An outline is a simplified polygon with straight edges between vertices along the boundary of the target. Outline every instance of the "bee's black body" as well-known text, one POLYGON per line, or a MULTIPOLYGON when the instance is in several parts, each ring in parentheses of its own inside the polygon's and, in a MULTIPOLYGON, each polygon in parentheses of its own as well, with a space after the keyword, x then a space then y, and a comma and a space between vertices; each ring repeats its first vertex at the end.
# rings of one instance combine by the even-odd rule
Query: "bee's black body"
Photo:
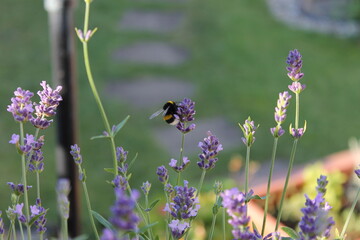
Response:
POLYGON ((172 101, 169 101, 164 104, 163 109, 165 112, 163 118, 168 124, 172 125, 176 125, 179 121, 174 115, 177 113, 178 107, 176 103, 172 101))

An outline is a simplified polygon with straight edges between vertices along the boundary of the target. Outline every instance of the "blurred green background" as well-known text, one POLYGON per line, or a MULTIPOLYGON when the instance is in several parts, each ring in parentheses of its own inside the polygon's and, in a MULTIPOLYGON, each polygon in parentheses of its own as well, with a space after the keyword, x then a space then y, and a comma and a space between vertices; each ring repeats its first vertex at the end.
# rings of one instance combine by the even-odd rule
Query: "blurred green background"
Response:
MULTIPOLYGON (((358 38, 346 39, 293 29, 277 21, 271 16, 264 0, 246 0, 208 1, 196 0, 183 2, 119 1, 95 1, 91 5, 90 28, 98 26, 99 30, 89 44, 91 61, 95 80, 100 93, 104 95, 104 91, 107 81, 114 79, 127 79, 148 74, 163 76, 169 75, 185 79, 195 85, 196 92, 192 98, 196 103, 197 119, 224 117, 235 125, 243 121, 250 115, 261 127, 256 134, 257 139, 252 152, 252 158, 262 162, 269 161, 272 142, 268 129, 274 125, 273 112, 279 92, 286 90, 291 81, 286 77, 285 62, 288 51, 297 48, 303 56, 303 71, 306 75, 302 81, 308 87, 301 95, 301 122, 307 119, 308 129, 298 148, 297 163, 310 162, 332 153, 346 149, 349 137, 360 135, 359 122, 360 82, 359 53, 360 43, 358 38), (112 51, 134 42, 140 39, 166 41, 188 48, 192 57, 179 67, 163 67, 118 63, 111 58, 112 51), (186 24, 174 33, 163 35, 119 30, 119 21, 125 9, 179 10, 186 14, 186 24)), ((0 171, 0 208, 3 212, 10 203, 9 189, 5 182, 11 181, 20 182, 20 159, 12 145, 8 144, 11 134, 18 131, 18 126, 6 110, 15 89, 19 86, 35 92, 40 88, 39 83, 43 80, 51 81, 51 71, 48 20, 42 1, 2 0, 0 12, 0 79, 2 84, 0 90, 0 128, 1 132, 0 153, 2 164, 0 171)), ((79 124, 80 142, 94 209, 107 217, 113 200, 112 188, 105 182, 112 177, 102 170, 112 165, 109 144, 104 140, 90 140, 90 136, 99 135, 103 130, 99 113, 87 82, 83 65, 81 43, 76 39, 77 57, 79 124)), ((139 188, 142 182, 148 180, 153 181, 155 192, 160 189, 155 173, 157 166, 167 163, 172 156, 154 138, 152 131, 156 127, 169 127, 160 119, 149 121, 148 116, 158 109, 148 109, 137 112, 125 103, 104 98, 104 104, 111 123, 116 124, 130 114, 131 118, 116 140, 118 144, 130 151, 130 159, 138 152, 138 158, 133 168, 132 188, 139 188)), ((55 189, 54 126, 42 133, 46 135, 45 154, 45 170, 42 175, 43 201, 50 210, 50 222, 56 222, 55 189)), ((214 180, 228 178, 228 162, 234 155, 245 155, 245 149, 241 145, 239 137, 238 147, 225 148, 215 169, 207 175, 209 190, 214 180)), ((291 137, 285 136, 280 141, 278 158, 287 159, 290 151, 291 137)), ((82 28, 84 4, 80 0, 76 9, 76 26, 82 28)), ((193 166, 184 176, 190 179, 198 179, 201 173, 193 166)), ((293 118, 293 109, 289 108, 289 119, 285 125, 285 130, 293 118)), ((196 155, 192 155, 192 166, 196 165, 196 155)), ((34 133, 33 129, 29 127, 29 133, 34 133)))

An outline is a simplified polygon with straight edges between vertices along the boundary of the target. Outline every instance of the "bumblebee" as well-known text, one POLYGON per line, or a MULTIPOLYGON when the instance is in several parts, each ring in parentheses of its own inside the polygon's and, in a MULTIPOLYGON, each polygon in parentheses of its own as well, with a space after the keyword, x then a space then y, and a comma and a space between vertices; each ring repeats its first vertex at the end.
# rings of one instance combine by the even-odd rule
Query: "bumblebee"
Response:
POLYGON ((179 121, 178 117, 174 116, 177 114, 178 106, 174 101, 167 101, 161 109, 151 115, 150 118, 151 119, 161 114, 163 115, 163 120, 167 123, 171 125, 176 125, 180 122, 179 121))

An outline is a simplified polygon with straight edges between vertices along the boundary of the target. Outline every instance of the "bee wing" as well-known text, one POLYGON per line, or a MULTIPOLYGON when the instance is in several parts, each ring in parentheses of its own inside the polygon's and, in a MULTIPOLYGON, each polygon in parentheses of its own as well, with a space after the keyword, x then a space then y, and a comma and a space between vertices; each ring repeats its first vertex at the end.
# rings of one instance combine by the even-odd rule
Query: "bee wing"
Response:
POLYGON ((150 116, 149 119, 152 119, 164 112, 166 112, 162 109, 161 109, 157 111, 150 116))

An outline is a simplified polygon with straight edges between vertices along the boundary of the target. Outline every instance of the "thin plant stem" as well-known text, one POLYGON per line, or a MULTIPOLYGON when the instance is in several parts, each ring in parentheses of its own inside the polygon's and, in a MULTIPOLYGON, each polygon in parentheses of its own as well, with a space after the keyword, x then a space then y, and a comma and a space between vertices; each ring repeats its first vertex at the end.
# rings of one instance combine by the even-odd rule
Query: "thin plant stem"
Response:
POLYGON ((11 225, 13 237, 13 240, 17 240, 16 232, 15 225, 15 221, 13 221, 11 225))
POLYGON ((62 231, 61 235, 62 239, 67 240, 68 240, 68 232, 67 219, 65 218, 63 218, 61 224, 62 224, 61 229, 62 229, 61 233, 62 231))
MULTIPOLYGON (((88 80, 93 94, 96 102, 98 106, 106 131, 109 133, 110 137, 112 153, 113 157, 114 175, 115 176, 119 175, 118 174, 118 165, 116 155, 115 142, 114 137, 111 133, 111 129, 107 116, 96 87, 95 84, 92 73, 90 65, 90 63, 88 51, 88 46, 87 41, 82 41, 83 46, 84 62, 88 80)), ((85 35, 87 33, 88 29, 90 10, 90 1, 85 1, 86 4, 84 22, 84 28, 83 30, 85 35)))
POLYGON ((340 239, 344 239, 346 231, 347 228, 349 223, 354 210, 357 202, 358 202, 360 195, 360 187, 359 187, 354 201, 353 202, 350 210, 346 220, 342 231, 340 237, 340 239))
POLYGON ((270 170, 268 180, 267 191, 265 203, 264 214, 263 222, 262 227, 261 235, 264 236, 265 227, 266 223, 267 214, 268 210, 268 204, 270 196, 270 189, 272 177, 273 171, 276 155, 278 139, 276 136, 274 139, 272 154, 270 170))
POLYGON ((19 227, 22 239, 24 240, 25 239, 23 230, 22 223, 21 224, 20 220, 18 220, 19 227))
MULTIPOLYGON (((86 202, 88 212, 90 220, 91 226, 95 235, 96 239, 99 240, 100 238, 95 224, 93 216, 91 212, 92 210, 89 196, 86 183, 85 181, 81 181, 82 183, 83 188, 86 202)), ((81 167, 80 168, 80 174, 83 174, 81 167)))
POLYGON ((222 220, 223 236, 223 240, 226 240, 226 218, 225 209, 223 206, 222 211, 222 220))
MULTIPOLYGON (((26 218, 29 222, 30 217, 29 206, 27 188, 27 182, 26 169, 26 165, 25 154, 22 154, 21 156, 22 168, 22 179, 24 187, 24 196, 25 210, 26 218)), ((24 145, 24 133, 23 124, 24 123, 20 122, 20 141, 21 145, 24 145)), ((27 223, 27 232, 28 240, 31 240, 31 225, 30 227, 27 223)))
MULTIPOLYGON (((213 217, 211 227, 209 236, 208 240, 212 240, 215 226, 217 215, 217 213, 213 213, 213 217)), ((218 201, 218 198, 220 197, 216 196, 215 203, 215 205, 218 201)))
POLYGON ((39 238, 41 240, 43 240, 43 233, 40 233, 39 238))
MULTIPOLYGON (((184 149, 185 135, 186 134, 182 133, 181 141, 180 156, 179 163, 181 166, 183 155, 184 149)), ((181 180, 181 173, 179 170, 177 178, 177 185, 179 185, 181 180)))
POLYGON ((299 93, 296 93, 296 106, 295 121, 295 129, 298 129, 299 121, 299 106, 300 104, 299 93))
POLYGON ((246 157, 245 168, 245 196, 248 192, 249 182, 249 169, 250 153, 250 148, 252 147, 248 146, 247 147, 246 157))
POLYGON ((203 169, 199 184, 196 195, 197 198, 200 194, 200 190, 201 191, 204 180, 206 174, 206 170, 204 169, 203 169))
MULTIPOLYGON (((166 232, 165 230, 166 234, 166 240, 170 239, 169 235, 169 231, 168 227, 169 229, 168 225, 168 221, 170 221, 170 213, 168 212, 166 212, 166 218, 167 216, 166 224, 167 222, 166 227, 166 232)), ((166 193, 165 189, 164 187, 164 192, 167 205, 168 203, 169 205, 169 198, 167 192, 166 193)))
MULTIPOLYGON (((148 196, 149 195, 145 194, 145 208, 148 210, 149 207, 148 202, 148 196)), ((147 221, 150 225, 150 216, 149 212, 150 211, 146 211, 146 215, 147 221)), ((151 229, 152 228, 148 228, 148 232, 149 236, 152 240, 153 237, 153 235, 151 229)))
POLYGON ((40 199, 41 199, 40 196, 40 174, 37 170, 36 173, 36 177, 37 191, 37 198, 40 199))
POLYGON ((280 221, 282 213, 283 207, 283 205, 287 189, 288 184, 290 177, 295 157, 298 140, 299 139, 294 139, 294 140, 290 156, 290 160, 286 177, 285 182, 284 188, 283 189, 279 207, 278 214, 276 222, 275 230, 277 232, 280 221))

